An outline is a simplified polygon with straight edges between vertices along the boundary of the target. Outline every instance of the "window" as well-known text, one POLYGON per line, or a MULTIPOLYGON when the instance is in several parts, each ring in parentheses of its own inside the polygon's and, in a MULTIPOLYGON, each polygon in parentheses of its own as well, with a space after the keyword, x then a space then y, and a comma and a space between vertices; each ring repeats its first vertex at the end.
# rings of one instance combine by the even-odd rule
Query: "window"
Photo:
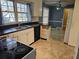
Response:
POLYGON ((15 15, 14 11, 13 2, 12 1, 2 0, 1 1, 1 8, 3 21, 2 22, 3 24, 7 24, 16 22, 15 19, 15 15))
POLYGON ((18 18, 18 22, 30 22, 31 20, 31 18, 29 6, 30 5, 26 4, 17 3, 17 8, 18 18))
POLYGON ((0 4, 2 15, 2 24, 11 24, 17 22, 15 21, 22 22, 31 22, 31 19, 30 8, 29 4, 15 3, 15 2, 8 0, 0 0, 0 4), (16 4, 14 6, 13 2, 14 3, 16 4), (16 14, 16 18, 15 16, 16 14), (16 12, 16 13, 15 14, 15 12, 16 12))

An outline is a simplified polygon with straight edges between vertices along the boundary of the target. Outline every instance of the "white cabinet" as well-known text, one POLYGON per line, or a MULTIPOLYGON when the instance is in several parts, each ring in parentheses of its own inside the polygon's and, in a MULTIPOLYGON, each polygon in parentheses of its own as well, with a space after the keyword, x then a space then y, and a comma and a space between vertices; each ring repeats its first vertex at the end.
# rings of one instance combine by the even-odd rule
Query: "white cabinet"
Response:
POLYGON ((49 15, 49 8, 45 7, 43 7, 43 25, 48 25, 48 21, 49 15))
POLYGON ((47 26, 41 26, 41 32, 40 30, 41 34, 41 38, 48 39, 49 33, 48 35, 49 30, 48 30, 47 26))
POLYGON ((16 32, 14 33, 9 34, 8 33, 7 38, 14 38, 17 42, 18 38, 18 34, 17 36, 18 32, 16 32))
POLYGON ((18 41, 26 45, 28 45, 34 42, 34 28, 31 28, 21 31, 18 32, 18 41))
POLYGON ((20 42, 26 45, 28 44, 27 39, 27 31, 25 30, 21 31, 19 31, 18 34, 18 42, 20 42))
POLYGON ((28 45, 34 42, 34 28, 31 28, 24 30, 12 33, 2 36, 0 36, 1 37, 13 38, 17 40, 15 41, 17 41, 26 45, 28 45))
POLYGON ((27 29, 28 35, 27 39, 28 37, 28 44, 30 44, 34 42, 34 28, 29 28, 31 29, 27 29))
POLYGON ((4 36, 0 36, 0 38, 4 38, 3 37, 5 38, 9 36, 7 35, 2 35, 4 36))

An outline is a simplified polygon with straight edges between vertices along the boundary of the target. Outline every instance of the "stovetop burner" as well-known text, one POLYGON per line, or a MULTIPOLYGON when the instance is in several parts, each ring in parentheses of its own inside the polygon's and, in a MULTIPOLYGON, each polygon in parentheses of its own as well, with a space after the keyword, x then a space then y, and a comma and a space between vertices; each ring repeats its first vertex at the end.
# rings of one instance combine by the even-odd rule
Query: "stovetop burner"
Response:
POLYGON ((27 48, 23 46, 20 46, 16 48, 15 47, 14 52, 17 54, 21 54, 25 53, 28 49, 27 48))

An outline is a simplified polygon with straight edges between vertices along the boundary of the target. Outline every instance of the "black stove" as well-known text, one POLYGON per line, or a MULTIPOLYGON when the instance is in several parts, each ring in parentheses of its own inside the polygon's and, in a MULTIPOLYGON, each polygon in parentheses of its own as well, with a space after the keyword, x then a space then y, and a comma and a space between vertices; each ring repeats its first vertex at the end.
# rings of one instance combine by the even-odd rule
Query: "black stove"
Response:
POLYGON ((32 50, 33 48, 27 46, 21 43, 17 42, 17 46, 14 48, 10 50, 6 50, 0 51, 0 59, 21 59, 22 58, 32 50))

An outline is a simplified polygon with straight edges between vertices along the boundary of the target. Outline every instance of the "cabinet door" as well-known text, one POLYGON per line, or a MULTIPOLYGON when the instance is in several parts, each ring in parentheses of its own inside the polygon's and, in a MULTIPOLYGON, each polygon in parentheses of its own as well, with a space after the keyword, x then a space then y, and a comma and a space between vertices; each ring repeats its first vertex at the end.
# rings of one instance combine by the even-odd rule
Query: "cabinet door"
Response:
POLYGON ((28 44, 27 41, 27 31, 25 30, 21 31, 19 31, 18 34, 18 40, 19 42, 24 44, 27 45, 28 44))
POLYGON ((7 35, 2 35, 4 36, 0 36, 0 40, 2 38, 7 38, 9 36, 7 35))
POLYGON ((47 39, 48 37, 48 29, 45 27, 41 26, 41 31, 40 29, 41 34, 41 38, 47 39))
POLYGON ((29 28, 31 29, 27 29, 28 33, 28 44, 30 44, 34 42, 34 28, 29 28))
POLYGON ((12 38, 16 39, 17 42, 18 39, 17 32, 9 34, 8 33, 8 38, 12 38))

